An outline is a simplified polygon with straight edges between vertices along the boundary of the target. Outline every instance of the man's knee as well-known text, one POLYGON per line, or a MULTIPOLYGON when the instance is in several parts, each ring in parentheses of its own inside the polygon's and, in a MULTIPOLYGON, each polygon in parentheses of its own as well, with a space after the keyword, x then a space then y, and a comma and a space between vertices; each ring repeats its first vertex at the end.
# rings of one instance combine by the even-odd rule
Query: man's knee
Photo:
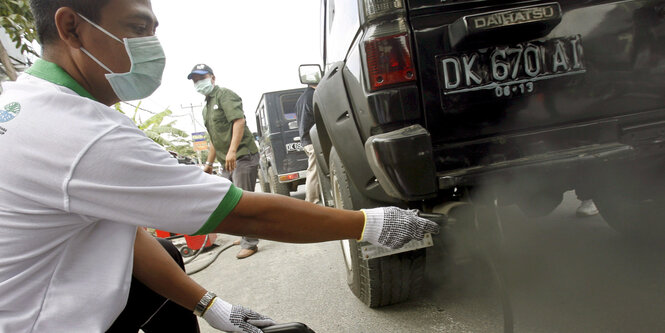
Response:
POLYGON ((159 238, 157 238, 158 241, 167 252, 176 262, 184 271, 184 264, 182 256, 177 248, 170 240, 159 238))

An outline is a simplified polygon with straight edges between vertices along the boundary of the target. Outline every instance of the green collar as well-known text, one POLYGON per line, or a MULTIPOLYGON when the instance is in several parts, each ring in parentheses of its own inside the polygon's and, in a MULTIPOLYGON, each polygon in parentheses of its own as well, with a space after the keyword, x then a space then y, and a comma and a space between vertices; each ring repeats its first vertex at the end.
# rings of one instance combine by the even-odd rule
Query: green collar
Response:
POLYGON ((56 64, 42 59, 37 59, 33 65, 25 71, 27 73, 33 76, 43 79, 52 83, 66 87, 74 91, 79 95, 96 101, 96 99, 76 81, 63 69, 56 64))

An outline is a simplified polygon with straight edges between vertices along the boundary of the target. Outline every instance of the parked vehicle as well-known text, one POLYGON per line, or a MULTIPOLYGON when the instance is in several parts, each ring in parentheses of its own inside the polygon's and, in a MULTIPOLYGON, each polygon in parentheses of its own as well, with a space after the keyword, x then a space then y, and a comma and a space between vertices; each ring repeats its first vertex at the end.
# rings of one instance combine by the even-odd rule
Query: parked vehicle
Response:
POLYGON ((178 153, 173 151, 169 151, 169 152, 173 157, 177 159, 178 163, 181 164, 196 165, 196 161, 195 161, 191 158, 187 156, 183 156, 178 154, 178 153))
POLYGON ((307 158, 300 141, 296 116, 295 105, 305 88, 287 90, 263 93, 256 110, 257 138, 260 155, 260 165, 258 175, 259 181, 263 191, 285 195, 289 196, 291 191, 295 191, 298 185, 305 184, 307 168, 307 158))
MULTIPOLYGON (((311 132, 321 176, 329 179, 326 192, 334 206, 352 209, 385 205, 416 208, 429 213, 451 214, 455 207, 469 203, 471 207, 516 204, 529 216, 547 215, 561 202, 564 191, 583 187, 589 191, 608 224, 627 235, 665 236, 665 144, 665 3, 661 0, 608 1, 456 0, 322 0, 322 39, 324 72, 314 95, 316 126, 311 132)), ((366 305, 380 306, 403 301, 417 290, 422 281, 426 252, 424 248, 365 261, 361 250, 365 243, 347 242, 342 244, 351 289, 366 305)), ((457 219, 458 224, 474 224, 479 228, 497 222, 497 215, 476 213, 465 219, 457 219)), ((304 66, 303 72, 311 71, 313 66, 304 66)))

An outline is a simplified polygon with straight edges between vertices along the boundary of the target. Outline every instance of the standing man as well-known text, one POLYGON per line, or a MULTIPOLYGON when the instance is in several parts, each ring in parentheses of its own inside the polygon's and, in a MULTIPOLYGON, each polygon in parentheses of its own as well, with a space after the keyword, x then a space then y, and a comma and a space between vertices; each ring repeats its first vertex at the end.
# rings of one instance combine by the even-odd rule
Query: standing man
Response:
MULTIPOLYGON (((254 192, 258 171, 259 159, 258 150, 250 130, 246 124, 241 98, 231 90, 215 85, 215 77, 212 69, 204 64, 196 64, 187 78, 193 81, 197 91, 205 96, 206 105, 203 110, 204 124, 210 136, 209 153, 204 170, 207 173, 212 173, 212 166, 216 158, 224 168, 222 176, 232 181, 234 185, 246 191, 254 192)), ((240 259, 247 258, 258 251, 258 238, 243 237, 233 243, 242 246, 236 257, 240 259)))
POLYGON ((296 110, 300 137, 303 148, 308 157, 308 164, 306 182, 306 196, 305 200, 316 204, 320 203, 318 173, 316 165, 316 161, 315 154, 309 131, 313 127, 315 123, 313 111, 313 94, 317 85, 309 84, 307 88, 299 98, 296 104, 296 110))

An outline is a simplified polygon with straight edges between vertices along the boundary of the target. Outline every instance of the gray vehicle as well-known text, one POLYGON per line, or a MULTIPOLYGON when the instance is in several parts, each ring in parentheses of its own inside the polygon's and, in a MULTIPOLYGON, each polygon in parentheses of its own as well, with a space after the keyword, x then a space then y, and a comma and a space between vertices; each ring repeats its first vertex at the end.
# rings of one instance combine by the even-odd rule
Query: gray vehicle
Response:
MULTIPOLYGON (((572 1, 480 0, 322 0, 322 49, 324 69, 314 96, 315 127, 311 132, 326 203, 349 209, 392 205, 455 217, 453 228, 481 230, 501 230, 497 205, 517 205, 528 216, 544 216, 558 206, 565 191, 586 188, 609 225, 627 235, 661 237, 665 236, 665 144, 665 5, 662 0, 609 1, 605 0, 572 1)), ((427 243, 416 245, 401 253, 367 254, 364 242, 344 241, 342 245, 350 289, 370 307, 399 303, 415 293, 422 284, 427 243)), ((317 66, 301 66, 301 82, 307 83, 317 66)), ((495 248, 485 253, 500 253, 495 248)))
POLYGON ((305 88, 287 90, 263 93, 256 110, 257 138, 260 155, 260 164, 258 176, 261 187, 264 192, 274 193, 289 196, 291 191, 295 191, 298 185, 305 183, 307 170, 307 158, 300 141, 296 116, 295 105, 305 88))

